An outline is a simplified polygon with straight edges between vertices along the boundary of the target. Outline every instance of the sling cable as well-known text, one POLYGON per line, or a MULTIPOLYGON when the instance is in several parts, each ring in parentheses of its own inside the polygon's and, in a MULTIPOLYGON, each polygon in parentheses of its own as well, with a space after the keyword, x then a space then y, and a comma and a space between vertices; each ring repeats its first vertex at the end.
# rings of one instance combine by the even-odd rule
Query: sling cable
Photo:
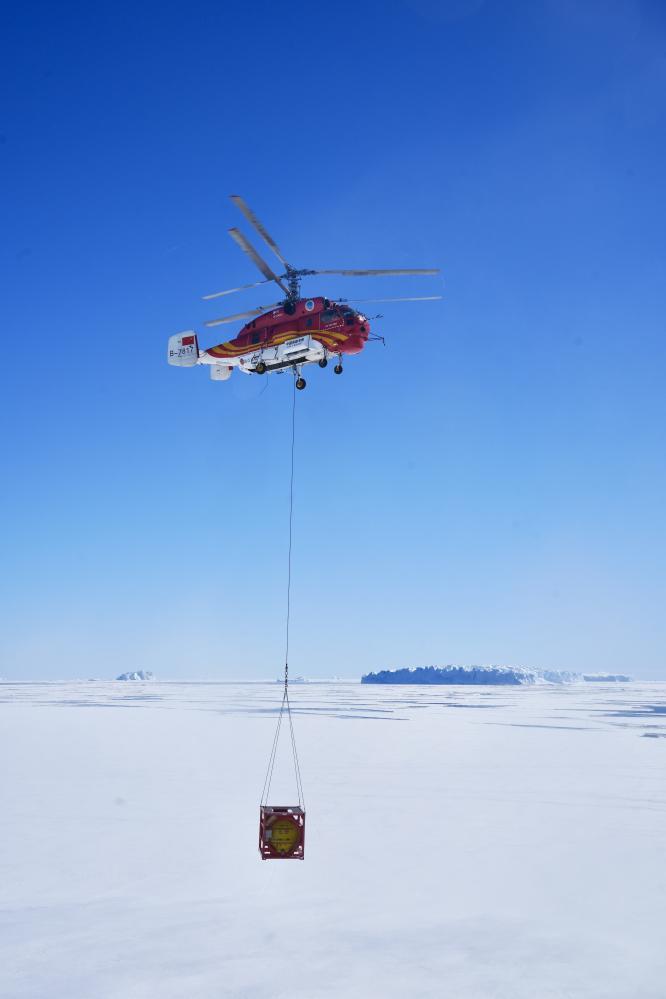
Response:
POLYGON ((294 474, 296 391, 296 369, 294 376, 292 404, 288 544, 286 603, 284 678, 283 694, 260 803, 259 851, 262 859, 304 859, 305 803, 289 697, 289 648, 291 597, 294 474), (286 715, 288 722, 296 785, 298 805, 268 805, 271 784, 283 719, 286 715))

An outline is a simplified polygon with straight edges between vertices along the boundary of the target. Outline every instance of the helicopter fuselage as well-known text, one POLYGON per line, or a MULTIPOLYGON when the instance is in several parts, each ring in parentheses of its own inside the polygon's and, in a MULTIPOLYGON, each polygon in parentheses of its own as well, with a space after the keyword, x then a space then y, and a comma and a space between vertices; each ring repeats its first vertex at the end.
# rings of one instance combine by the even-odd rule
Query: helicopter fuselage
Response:
POLYGON ((198 363, 230 368, 237 367, 247 373, 262 373, 302 364, 318 362, 331 356, 359 354, 369 338, 370 327, 367 318, 346 305, 333 302, 323 297, 314 297, 288 302, 257 317, 246 324, 235 338, 199 352, 198 363))

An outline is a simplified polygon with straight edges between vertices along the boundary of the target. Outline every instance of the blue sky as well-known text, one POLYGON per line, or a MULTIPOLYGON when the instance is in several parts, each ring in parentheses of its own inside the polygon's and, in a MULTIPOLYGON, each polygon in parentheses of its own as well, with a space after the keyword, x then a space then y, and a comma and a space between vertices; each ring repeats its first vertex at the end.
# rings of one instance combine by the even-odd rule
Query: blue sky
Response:
MULTIPOLYGON (((348 363, 341 379, 316 368, 299 400, 291 669, 312 676, 357 676, 366 669, 450 662, 524 664, 666 677, 665 541, 666 11, 660 2, 524 2, 394 0, 385 4, 22 4, 5 11, 0 152, 3 172, 3 515, 0 675, 12 678, 110 676, 129 668, 152 668, 161 677, 253 678, 278 675, 283 647, 290 387, 287 377, 211 383, 205 370, 173 370, 164 362, 167 336, 218 314, 200 295, 255 279, 253 268, 225 233, 230 225, 248 228, 226 196, 243 193, 293 262, 310 267, 442 267, 442 278, 311 280, 308 291, 333 296, 444 294, 443 303, 385 305, 373 328, 387 338, 348 363)), ((225 303, 249 308, 262 298, 247 291, 225 303)))

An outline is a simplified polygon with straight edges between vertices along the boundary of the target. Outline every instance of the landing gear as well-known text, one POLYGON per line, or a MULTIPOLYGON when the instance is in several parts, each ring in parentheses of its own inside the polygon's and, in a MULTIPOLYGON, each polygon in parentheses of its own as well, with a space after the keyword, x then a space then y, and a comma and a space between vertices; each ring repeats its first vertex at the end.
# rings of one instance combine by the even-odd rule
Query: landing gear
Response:
POLYGON ((335 365, 334 369, 334 373, 337 375, 341 374, 343 372, 343 368, 341 364, 339 363, 335 365))
POLYGON ((299 376, 296 380, 295 384, 297 389, 299 390, 303 390, 306 386, 306 380, 301 376, 299 376))
POLYGON ((326 367, 328 363, 328 358, 324 357, 320 359, 318 363, 321 368, 325 368, 326 367))
POLYGON ((261 360, 255 367, 255 373, 262 375, 266 373, 267 368, 266 364, 261 360))

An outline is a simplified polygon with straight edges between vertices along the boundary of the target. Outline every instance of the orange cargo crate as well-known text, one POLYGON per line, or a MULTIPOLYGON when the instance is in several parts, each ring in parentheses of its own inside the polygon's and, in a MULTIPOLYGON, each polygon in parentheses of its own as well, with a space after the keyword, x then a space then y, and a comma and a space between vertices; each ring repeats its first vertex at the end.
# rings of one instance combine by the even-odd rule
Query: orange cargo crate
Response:
POLYGON ((259 851, 263 859, 304 859, 304 839, 305 811, 299 806, 275 806, 261 805, 260 810, 259 851))

